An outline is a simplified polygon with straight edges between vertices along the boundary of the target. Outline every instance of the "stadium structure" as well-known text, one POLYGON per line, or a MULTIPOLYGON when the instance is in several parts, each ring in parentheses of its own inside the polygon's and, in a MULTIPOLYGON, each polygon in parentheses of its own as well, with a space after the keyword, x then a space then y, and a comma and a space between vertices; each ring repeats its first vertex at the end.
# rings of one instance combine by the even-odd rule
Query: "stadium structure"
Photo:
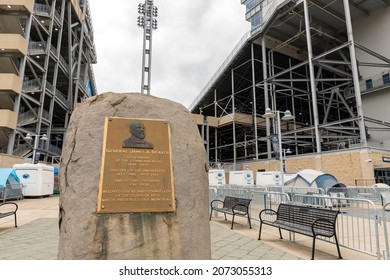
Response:
POLYGON ((0 153, 17 156, 23 158, 31 158, 35 155, 34 161, 43 160, 49 162, 57 162, 61 155, 61 147, 71 114, 80 101, 91 96, 96 95, 97 91, 92 66, 96 61, 96 52, 94 42, 94 36, 88 0, 0 0, 0 153))
POLYGON ((390 117, 388 110, 390 103, 390 50, 389 46, 390 0, 240 0, 246 7, 246 20, 251 23, 251 29, 241 40, 190 106, 202 135, 211 166, 223 166, 227 169, 250 169, 254 171, 273 171, 285 167, 287 172, 297 172, 302 169, 310 168, 333 174, 343 183, 351 185, 371 185, 377 182, 390 183, 390 117))

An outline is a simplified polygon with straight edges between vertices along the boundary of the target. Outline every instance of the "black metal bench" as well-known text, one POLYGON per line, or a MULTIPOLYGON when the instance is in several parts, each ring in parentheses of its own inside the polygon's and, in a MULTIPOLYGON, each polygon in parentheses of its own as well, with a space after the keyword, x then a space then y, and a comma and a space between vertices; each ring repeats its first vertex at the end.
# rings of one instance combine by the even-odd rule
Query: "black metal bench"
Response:
POLYGON ((9 205, 13 205, 11 207, 15 209, 9 209, 9 207, 5 207, 8 208, 3 210, 1 209, 0 210, 0 218, 3 218, 14 215, 15 228, 16 226, 17 228, 17 220, 16 213, 18 209, 18 205, 16 203, 10 202, 5 202, 0 204, 0 208, 5 208, 3 206, 9 205))
POLYGON ((330 237, 334 236, 338 253, 339 259, 342 259, 339 247, 336 231, 336 221, 339 211, 321 208, 316 208, 305 206, 290 204, 285 204, 283 203, 279 205, 277 212, 271 209, 264 209, 259 213, 260 223, 259 235, 258 239, 261 240, 261 235, 262 225, 264 224, 277 227, 279 230, 280 239, 283 239, 281 229, 313 237, 312 252, 312 261, 314 258, 316 236, 330 237), (270 217, 274 217, 271 222, 270 217), (268 220, 264 218, 268 216, 268 220))
POLYGON ((251 201, 251 199, 241 198, 236 197, 226 196, 223 201, 217 199, 212 201, 211 204, 210 221, 212 216, 212 212, 215 211, 224 213, 225 219, 226 221, 226 214, 229 214, 233 216, 232 219, 231 229, 233 229, 234 219, 235 215, 244 216, 246 216, 248 220, 249 226, 249 228, 252 228, 250 219, 249 210, 249 205, 251 201))

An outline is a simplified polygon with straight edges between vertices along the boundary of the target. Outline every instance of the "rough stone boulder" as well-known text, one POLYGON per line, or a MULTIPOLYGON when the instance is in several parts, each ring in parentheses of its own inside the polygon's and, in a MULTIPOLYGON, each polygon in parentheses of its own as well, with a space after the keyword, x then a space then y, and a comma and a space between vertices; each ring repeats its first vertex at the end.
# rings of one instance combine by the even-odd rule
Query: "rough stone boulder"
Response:
POLYGON ((210 259, 210 231, 208 217, 208 193, 207 160, 205 150, 196 124, 190 112, 180 104, 168 100, 136 93, 106 93, 84 100, 76 109, 72 115, 65 139, 60 170, 60 237, 58 259, 137 259, 141 260, 154 259, 210 259), (97 208, 104 133, 104 123, 106 117, 153 119, 164 119, 170 124, 173 168, 174 172, 174 189, 176 208, 173 213, 129 213, 97 214, 97 208))

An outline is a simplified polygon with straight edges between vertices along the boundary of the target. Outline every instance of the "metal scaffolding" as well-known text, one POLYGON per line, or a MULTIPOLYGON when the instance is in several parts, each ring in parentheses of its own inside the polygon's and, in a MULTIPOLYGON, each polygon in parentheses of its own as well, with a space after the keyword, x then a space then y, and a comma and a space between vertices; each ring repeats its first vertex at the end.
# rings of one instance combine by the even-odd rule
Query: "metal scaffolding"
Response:
MULTIPOLYGON (((11 58, 14 64, 18 66, 15 73, 22 81, 22 88, 20 93, 9 96, 11 110, 17 114, 17 127, 8 132, 9 137, 5 148, 8 154, 31 158, 35 144, 25 138, 28 133, 33 136, 47 135, 48 140, 38 144, 42 160, 49 161, 55 161, 60 158, 62 145, 70 117, 78 103, 87 98, 97 94, 97 90, 92 67, 96 62, 96 54, 93 29, 88 0, 55 0, 47 1, 43 0, 27 1, 32 3, 32 11, 24 10, 22 1, 8 0, 8 7, 1 7, 0 22, 10 18, 22 28, 18 32, 28 44, 28 53, 21 57, 16 55, 11 58)), ((1 32, 15 32, 10 30, 0 31, 1 32)), ((4 106, 3 102, 0 106, 4 106)))
MULTIPOLYGON (((377 129, 390 132, 390 123, 364 115, 361 96, 379 89, 377 88, 364 88, 360 75, 361 67, 369 67, 390 68, 390 59, 367 48, 355 41, 352 28, 352 21, 367 15, 372 11, 390 5, 388 1, 362 0, 359 4, 346 0, 327 1, 323 0, 292 0, 288 1, 276 1, 263 15, 263 22, 243 37, 231 54, 189 108, 192 113, 204 116, 204 122, 201 126, 211 165, 261 159, 272 159, 273 153, 269 136, 275 131, 276 124, 262 116, 267 108, 277 111, 290 110, 295 117, 294 121, 281 123, 281 135, 283 148, 290 149, 293 155, 314 154, 354 147, 367 147, 369 132, 377 129), (357 62, 356 50, 369 54, 374 60, 357 62)), ((390 89, 390 84, 381 85, 380 90, 390 89)))

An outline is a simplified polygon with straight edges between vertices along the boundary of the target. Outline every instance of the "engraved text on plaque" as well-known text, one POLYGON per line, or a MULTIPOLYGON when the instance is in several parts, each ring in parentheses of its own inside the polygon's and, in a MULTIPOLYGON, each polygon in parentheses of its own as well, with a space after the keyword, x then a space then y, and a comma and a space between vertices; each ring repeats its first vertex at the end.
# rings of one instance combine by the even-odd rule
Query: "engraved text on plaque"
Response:
POLYGON ((169 125, 165 120, 134 119, 107 117, 105 123, 105 128, 98 202, 97 213, 120 213, 143 212, 173 212, 175 208, 173 172, 169 125))

